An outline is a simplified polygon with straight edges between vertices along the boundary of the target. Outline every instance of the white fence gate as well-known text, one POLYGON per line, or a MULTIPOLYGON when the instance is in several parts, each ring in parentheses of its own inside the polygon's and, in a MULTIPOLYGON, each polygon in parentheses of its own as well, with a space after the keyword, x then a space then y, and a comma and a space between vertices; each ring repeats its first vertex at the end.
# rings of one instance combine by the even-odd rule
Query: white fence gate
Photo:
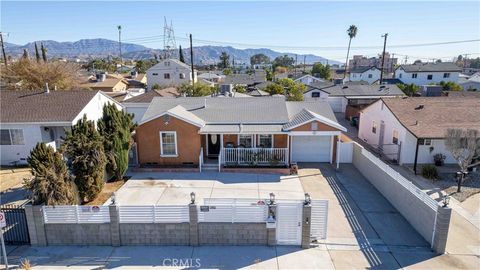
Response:
POLYGON ((338 147, 338 153, 339 163, 352 163, 353 153, 353 142, 339 142, 338 147))
POLYGON ((303 207, 302 203, 296 202, 286 203, 288 202, 277 202, 277 212, 276 216, 277 222, 276 232, 277 244, 280 245, 301 245, 302 218, 302 211, 303 207))
POLYGON ((328 208, 328 200, 312 200, 311 205, 311 239, 314 240, 326 239, 327 235, 328 208))

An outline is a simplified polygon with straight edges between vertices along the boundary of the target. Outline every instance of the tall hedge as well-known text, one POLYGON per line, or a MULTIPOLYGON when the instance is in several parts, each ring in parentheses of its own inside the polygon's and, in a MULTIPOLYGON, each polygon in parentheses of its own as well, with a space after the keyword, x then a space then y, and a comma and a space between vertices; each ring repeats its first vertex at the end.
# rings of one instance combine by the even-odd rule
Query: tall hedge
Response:
POLYGON ((104 149, 107 156, 107 172, 115 177, 116 180, 121 180, 128 169, 129 151, 132 145, 132 141, 131 134, 136 126, 133 122, 133 115, 129 114, 122 110, 120 110, 113 104, 106 104, 103 109, 103 115, 98 124, 98 129, 100 133, 104 138, 104 149))
POLYGON ((25 180, 24 184, 27 189, 30 190, 33 204, 60 205, 69 205, 78 203, 78 195, 77 188, 60 153, 43 143, 37 143, 30 153, 30 155, 27 159, 28 164, 30 165, 33 178, 25 180))
POLYGON ((87 120, 86 114, 72 127, 71 131, 66 131, 66 139, 63 145, 63 151, 69 159, 71 171, 75 177, 75 182, 78 188, 80 198, 84 203, 95 199, 102 189, 104 184, 104 175, 106 162, 106 158, 103 146, 103 138, 97 130, 93 121, 87 120))

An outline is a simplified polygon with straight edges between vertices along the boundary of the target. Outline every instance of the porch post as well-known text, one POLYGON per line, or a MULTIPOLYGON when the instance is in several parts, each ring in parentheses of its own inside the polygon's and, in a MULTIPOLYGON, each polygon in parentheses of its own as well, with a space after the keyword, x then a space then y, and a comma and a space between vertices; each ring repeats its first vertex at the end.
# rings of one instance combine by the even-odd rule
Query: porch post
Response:
POLYGON ((340 157, 340 149, 339 151, 341 141, 340 140, 340 136, 337 136, 336 152, 336 157, 337 167, 336 165, 337 170, 339 169, 340 157))
POLYGON ((224 146, 224 134, 220 134, 220 152, 224 146))

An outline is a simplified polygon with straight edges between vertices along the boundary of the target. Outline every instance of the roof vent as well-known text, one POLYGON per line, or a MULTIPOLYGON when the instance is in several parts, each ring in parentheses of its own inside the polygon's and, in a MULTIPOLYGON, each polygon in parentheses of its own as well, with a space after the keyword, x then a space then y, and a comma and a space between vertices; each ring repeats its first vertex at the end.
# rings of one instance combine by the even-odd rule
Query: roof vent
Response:
POLYGON ((48 88, 48 83, 45 83, 45 93, 48 93, 46 94, 50 93, 49 86, 48 88))
POLYGON ((424 105, 420 105, 416 107, 415 110, 419 110, 424 109, 424 105))

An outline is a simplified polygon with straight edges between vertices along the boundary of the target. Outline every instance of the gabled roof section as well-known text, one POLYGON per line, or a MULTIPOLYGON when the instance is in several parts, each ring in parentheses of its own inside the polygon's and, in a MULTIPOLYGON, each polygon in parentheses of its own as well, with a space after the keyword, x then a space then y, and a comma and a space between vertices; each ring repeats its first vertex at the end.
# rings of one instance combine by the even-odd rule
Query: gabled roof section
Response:
POLYGON ((356 67, 350 70, 350 73, 363 73, 369 70, 373 70, 375 69, 379 70, 377 67, 373 66, 365 66, 363 67, 356 67))
POLYGON ((83 90, 61 91, 51 91, 47 93, 43 91, 2 91, 0 95, 0 123, 35 123, 58 122, 72 122, 82 110, 100 91, 83 90))
POLYGON ((203 127, 206 123, 204 121, 194 114, 188 111, 183 107, 180 105, 178 105, 156 116, 149 118, 143 118, 140 124, 142 124, 153 120, 168 114, 169 115, 189 123, 199 127, 203 127))
POLYGON ((174 87, 163 88, 165 89, 155 90, 151 90, 144 93, 128 99, 124 101, 122 102, 124 103, 149 103, 156 97, 176 97, 180 96, 177 89, 174 87))
POLYGON ((332 120, 324 116, 318 114, 306 109, 303 109, 293 117, 290 122, 284 125, 283 129, 287 131, 299 126, 300 126, 313 121, 318 121, 327 125, 338 129, 342 131, 347 131, 345 127, 341 126, 338 122, 332 120))
POLYGON ((168 62, 167 61, 175 64, 181 67, 186 69, 190 69, 190 66, 176 59, 171 58, 169 59, 165 59, 156 64, 147 70, 164 69, 173 69, 176 68, 172 65, 168 66, 165 66, 164 62, 168 62))

